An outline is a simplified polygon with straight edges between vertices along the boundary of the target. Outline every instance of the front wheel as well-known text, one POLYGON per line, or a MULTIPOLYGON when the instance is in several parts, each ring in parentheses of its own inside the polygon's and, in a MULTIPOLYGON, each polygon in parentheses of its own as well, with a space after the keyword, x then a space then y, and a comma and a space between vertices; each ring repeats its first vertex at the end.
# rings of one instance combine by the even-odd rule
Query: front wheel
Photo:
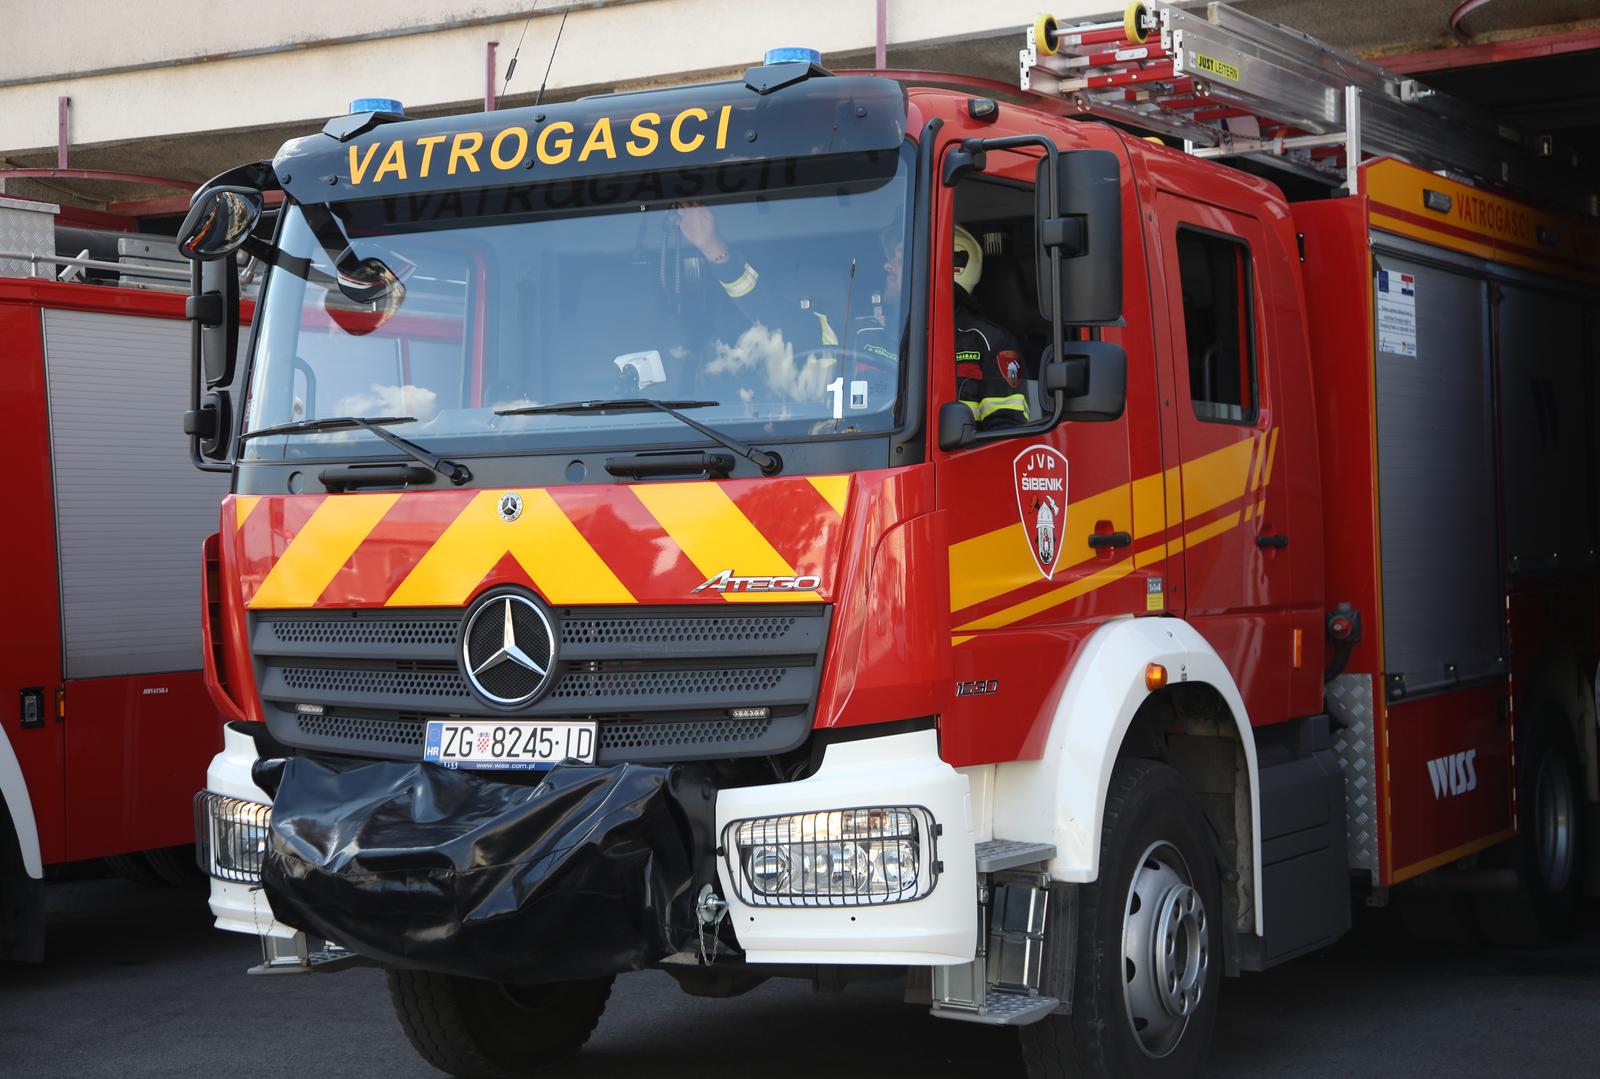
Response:
POLYGON ((1044 1020, 1021 1029, 1023 1056, 1031 1079, 1177 1077, 1196 1075, 1207 1052, 1216 1021, 1218 987, 1222 965, 1220 886, 1205 818, 1183 778, 1167 765, 1145 760, 1119 761, 1109 789, 1102 834, 1099 880, 1082 889, 1073 1014, 1044 1020))
POLYGON ((416 1051, 433 1067, 463 1079, 504 1079, 537 1074, 576 1054, 587 1041, 603 1013, 611 990, 613 978, 530 986, 518 986, 423 971, 388 970, 388 981, 393 1005, 405 1033, 416 1051))

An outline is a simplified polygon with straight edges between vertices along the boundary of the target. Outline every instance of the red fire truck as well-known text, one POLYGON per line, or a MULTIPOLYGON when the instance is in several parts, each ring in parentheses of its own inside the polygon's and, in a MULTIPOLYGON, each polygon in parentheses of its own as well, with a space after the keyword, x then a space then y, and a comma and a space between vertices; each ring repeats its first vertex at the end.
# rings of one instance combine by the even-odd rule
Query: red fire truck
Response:
POLYGON ((189 335, 184 313, 187 274, 169 238, 162 261, 158 238, 83 228, 60 221, 56 205, 0 198, 0 397, 16 465, 10 484, 17 516, 6 543, 15 569, 4 592, 0 682, 9 703, 0 726, 0 958, 39 959, 43 951, 42 879, 45 866, 106 856, 124 873, 176 878, 185 868, 192 829, 190 802, 219 743, 218 715, 200 681, 200 637, 192 625, 200 598, 192 563, 227 483, 194 473, 183 440, 171 432, 171 405, 185 394, 189 335))
POLYGON ((597 1024, 615 974, 656 965, 695 992, 730 995, 776 975, 839 979, 903 967, 908 997, 941 1018, 1018 1026, 1032 1075, 1189 1075, 1200 1067, 1215 1023, 1219 979, 1322 949, 1349 928, 1352 895, 1378 904, 1410 881, 1471 889, 1490 924, 1559 936, 1575 919, 1596 800, 1596 306, 1600 253, 1594 221, 1562 209, 1577 181, 1392 75, 1226 9, 1136 5, 1107 23, 1032 28, 1022 104, 885 77, 833 76, 803 51, 779 53, 737 81, 423 121, 374 102, 199 191, 179 242, 198 261, 195 449, 234 484, 205 557, 206 681, 230 721, 196 815, 218 926, 262 937, 265 970, 382 964, 408 1037, 427 1060, 456 1075, 524 1075, 577 1051, 597 1024), (236 250, 272 264, 241 363, 234 294, 236 250))

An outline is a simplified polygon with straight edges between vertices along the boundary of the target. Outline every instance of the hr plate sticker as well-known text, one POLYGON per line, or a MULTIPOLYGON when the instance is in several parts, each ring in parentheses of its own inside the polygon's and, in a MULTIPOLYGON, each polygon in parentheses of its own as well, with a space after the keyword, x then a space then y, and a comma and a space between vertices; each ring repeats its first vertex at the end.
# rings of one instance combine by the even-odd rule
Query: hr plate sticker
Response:
POLYGON ((1060 554, 1060 537, 1067 505, 1067 487, 1068 465, 1066 457, 1053 446, 1033 445, 1022 451, 1014 460, 1014 478, 1019 512, 1031 554, 1044 579, 1052 579, 1060 554))

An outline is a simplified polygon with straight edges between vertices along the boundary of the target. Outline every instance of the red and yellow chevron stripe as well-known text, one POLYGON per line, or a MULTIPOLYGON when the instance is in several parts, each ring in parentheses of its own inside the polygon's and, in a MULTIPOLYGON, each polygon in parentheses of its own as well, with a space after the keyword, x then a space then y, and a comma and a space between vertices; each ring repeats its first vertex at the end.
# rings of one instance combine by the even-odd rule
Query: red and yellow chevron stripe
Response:
POLYGON ((502 521, 496 509, 502 490, 234 497, 224 508, 224 522, 232 526, 242 597, 252 609, 355 607, 461 607, 488 583, 517 582, 533 587, 554 605, 704 602, 818 602, 828 600, 838 560, 840 531, 852 483, 847 475, 758 480, 520 489, 524 509, 514 522, 502 521), (816 575, 823 580, 820 591, 691 592, 708 578, 726 569, 745 577, 816 575))
MULTIPOLYGON (((849 475, 725 481, 522 489, 523 511, 515 522, 502 521, 496 509, 502 490, 233 497, 223 511, 232 528, 241 594, 251 609, 383 607, 462 607, 489 583, 523 583, 557 605, 676 603, 822 602, 835 598, 841 564, 843 519, 853 484, 849 475), (724 569, 745 577, 819 576, 822 586, 814 592, 692 592, 724 569)), ((1068 503, 1063 534, 1089 534, 1098 520, 1124 520, 1131 502, 1134 545, 1130 555, 1083 573, 1092 554, 1084 546, 1064 549, 1053 582, 1040 578, 1020 519, 951 545, 948 552, 953 643, 960 644, 977 632, 1021 624, 1260 517, 1276 459, 1280 429, 1274 427, 1173 467, 1068 503)))

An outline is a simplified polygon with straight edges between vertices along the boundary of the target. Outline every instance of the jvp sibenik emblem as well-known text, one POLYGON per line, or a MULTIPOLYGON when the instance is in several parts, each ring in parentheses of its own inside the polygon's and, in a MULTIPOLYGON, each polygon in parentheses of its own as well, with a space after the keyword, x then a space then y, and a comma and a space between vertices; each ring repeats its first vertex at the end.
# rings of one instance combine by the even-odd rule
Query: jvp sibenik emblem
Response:
POLYGON ((1051 580, 1059 559, 1067 502, 1067 459, 1061 452, 1051 446, 1033 445, 1021 452, 1014 460, 1015 486, 1020 516, 1032 555, 1043 577, 1051 580))

